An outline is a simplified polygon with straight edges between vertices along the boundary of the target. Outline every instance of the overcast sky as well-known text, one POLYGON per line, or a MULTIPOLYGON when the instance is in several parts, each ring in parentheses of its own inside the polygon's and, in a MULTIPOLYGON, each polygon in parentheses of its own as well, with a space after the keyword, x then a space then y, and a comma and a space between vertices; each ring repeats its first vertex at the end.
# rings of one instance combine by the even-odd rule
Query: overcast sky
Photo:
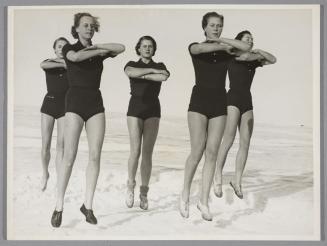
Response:
POLYGON ((45 75, 39 64, 43 59, 55 57, 52 47, 53 42, 57 37, 64 36, 72 43, 76 42, 70 34, 74 14, 80 12, 88 12, 100 19, 100 32, 94 35, 93 43, 116 42, 124 44, 127 48, 124 53, 113 59, 107 59, 104 63, 101 86, 106 111, 121 112, 126 113, 130 96, 129 81, 123 71, 124 65, 130 60, 138 60, 134 47, 140 36, 151 35, 157 42, 158 47, 154 60, 158 62, 164 62, 171 73, 170 77, 162 86, 160 97, 162 109, 162 117, 169 116, 175 116, 186 117, 191 91, 195 81, 193 68, 187 47, 192 41, 200 42, 204 40, 203 31, 201 25, 202 16, 209 11, 215 11, 224 16, 225 20, 222 37, 234 38, 237 33, 245 29, 251 31, 254 37, 254 48, 259 48, 270 52, 278 58, 276 64, 258 68, 253 82, 252 91, 255 117, 255 121, 265 123, 295 125, 312 125, 313 91, 313 17, 312 6, 298 8, 292 5, 292 9, 284 7, 275 9, 261 5, 259 9, 252 6, 206 6, 202 5, 190 8, 181 6, 170 8, 160 8, 151 6, 135 8, 111 8, 103 6, 99 7, 50 8, 46 7, 40 8, 18 9, 14 10, 13 43, 14 93, 14 105, 31 105, 40 107, 46 91, 45 75))

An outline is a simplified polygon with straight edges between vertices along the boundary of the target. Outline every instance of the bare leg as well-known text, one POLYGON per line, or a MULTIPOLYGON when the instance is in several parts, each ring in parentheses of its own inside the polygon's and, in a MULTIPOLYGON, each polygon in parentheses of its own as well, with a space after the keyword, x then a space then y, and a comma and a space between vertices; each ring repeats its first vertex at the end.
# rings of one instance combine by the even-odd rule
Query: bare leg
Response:
POLYGON ((202 182, 201 199, 200 197, 201 204, 208 207, 208 200, 213 178, 215 172, 217 156, 219 147, 223 134, 226 120, 226 116, 221 116, 210 119, 208 125, 208 135, 206 143, 205 154, 205 160, 202 173, 202 182))
POLYGON ((63 211, 63 205, 65 193, 69 180, 74 162, 76 157, 80 135, 83 127, 84 123, 83 119, 78 115, 74 113, 69 112, 65 115, 64 138, 64 154, 62 164, 60 165, 59 172, 57 190, 57 196, 56 211, 63 211))
POLYGON ((235 170, 236 174, 235 181, 235 185, 241 189, 242 180, 242 176, 245 166, 248 154, 250 144, 250 140, 252 135, 253 129, 253 125, 254 119, 252 110, 251 110, 244 113, 241 118, 240 129, 240 140, 239 149, 237 153, 236 160, 236 168, 235 170))
POLYGON ((62 117, 58 119, 57 120, 57 136, 56 155, 56 166, 57 180, 57 184, 58 182, 59 175, 60 169, 60 165, 62 164, 64 149, 64 131, 65 119, 66 118, 62 117))
POLYGON ((128 116, 127 119, 127 123, 129 132, 130 142, 130 154, 128 162, 128 171, 127 190, 125 200, 126 205, 130 208, 133 207, 134 201, 134 189, 136 184, 135 179, 136 174, 138 166, 139 156, 140 158, 140 152, 142 141, 143 126, 144 122, 142 119, 135 117, 128 116))
POLYGON ((193 112, 188 112, 188 122, 190 137, 191 148, 191 152, 186 161, 184 173, 184 184, 182 194, 182 199, 185 203, 189 200, 191 184, 197 167, 200 161, 206 145, 207 129, 208 121, 207 117, 199 113, 193 112))
POLYGON ((87 120, 86 125, 86 130, 88 142, 89 150, 89 161, 86 172, 86 188, 85 199, 84 204, 86 209, 92 209, 93 198, 97 182, 100 169, 100 160, 102 148, 105 132, 105 113, 100 113, 93 116, 87 120))
POLYGON ((51 154, 50 155, 51 142, 54 124, 55 120, 52 116, 42 113, 41 114, 41 125, 42 145, 41 155, 42 167, 41 190, 43 191, 46 189, 49 176, 48 168, 50 160, 51 154))
POLYGON ((240 113, 238 108, 234 106, 228 106, 227 111, 228 111, 226 123, 223 138, 219 148, 217 160, 217 169, 216 169, 214 186, 215 194, 219 197, 223 196, 222 195, 222 172, 227 156, 228 152, 232 145, 234 141, 236 133, 237 127, 240 117, 240 113))
POLYGON ((135 182, 135 178, 138 166, 138 161, 140 156, 140 152, 142 141, 143 124, 143 120, 136 117, 132 117, 128 116, 127 119, 127 123, 129 132, 130 142, 130 154, 128 162, 128 183, 132 184, 135 182))
POLYGON ((159 123, 160 119, 156 117, 151 118, 144 120, 143 135, 142 157, 141 164, 141 176, 142 184, 140 187, 140 208, 145 210, 148 209, 148 202, 147 195, 149 188, 150 187, 148 187, 152 169, 152 155, 154 146, 157 136, 159 127, 159 123))
POLYGON ((152 166, 152 155, 159 128, 159 123, 160 119, 158 118, 153 117, 153 118, 146 119, 144 122, 143 133, 143 142, 142 151, 141 170, 141 174, 142 186, 148 186, 151 174, 152 166))

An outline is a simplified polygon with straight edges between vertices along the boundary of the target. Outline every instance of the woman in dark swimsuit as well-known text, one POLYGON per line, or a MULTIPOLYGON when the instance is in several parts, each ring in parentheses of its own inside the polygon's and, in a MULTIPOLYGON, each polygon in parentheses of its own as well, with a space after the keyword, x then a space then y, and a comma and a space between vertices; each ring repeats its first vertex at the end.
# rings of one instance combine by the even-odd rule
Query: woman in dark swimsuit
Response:
MULTIPOLYGON (((242 176, 245 166, 248 154, 253 127, 253 113, 252 98, 250 89, 256 68, 264 65, 273 64, 276 62, 276 58, 268 52, 257 49, 246 52, 240 51, 236 51, 237 57, 231 60, 228 66, 228 71, 230 83, 230 89, 227 95, 227 120, 222 142, 219 149, 217 161, 217 167, 214 182, 214 192, 217 197, 222 197, 222 172, 228 152, 234 141, 236 133, 237 127, 239 127, 240 139, 239 147, 236 158, 235 175, 234 181, 231 181, 230 184, 239 198, 242 199, 243 195, 241 186, 242 176)), ((253 39, 251 33, 248 31, 242 31, 237 35, 235 39, 247 42, 252 48, 253 44, 253 39)))
POLYGON ((63 133, 64 125, 65 105, 65 97, 68 87, 68 83, 65 62, 63 58, 62 49, 65 44, 69 43, 67 39, 61 36, 60 38, 56 39, 53 45, 54 51, 57 57, 53 59, 47 59, 40 64, 41 68, 45 71, 46 77, 47 93, 44 98, 41 108, 41 124, 42 146, 41 156, 43 173, 41 181, 41 190, 44 191, 47 186, 47 182, 49 178, 49 173, 48 169, 50 160, 50 155, 51 141, 55 120, 57 120, 57 134, 56 155, 56 159, 55 159, 57 176, 58 178, 59 166, 62 160, 64 147, 63 143, 64 137, 63 133))
POLYGON ((196 84, 193 89, 188 111, 188 121, 190 136, 191 148, 191 152, 186 162, 184 177, 184 185, 180 200, 179 206, 181 215, 186 218, 189 216, 189 200, 191 184, 197 167, 202 157, 205 152, 205 161, 202 173, 202 182, 200 196, 197 206, 205 220, 212 220, 212 215, 209 210, 208 199, 216 164, 217 153, 225 125, 227 111, 226 106, 226 99, 225 82, 227 71, 227 64, 233 54, 231 50, 235 48, 246 50, 250 48, 248 44, 239 40, 228 39, 220 37, 223 27, 223 16, 211 11, 203 16, 202 25, 205 32, 206 40, 201 43, 193 43, 189 46, 189 50, 192 60, 195 72, 196 84))
POLYGON ((101 93, 99 89, 103 65, 103 60, 109 57, 114 57, 124 51, 125 47, 121 44, 112 43, 102 44, 92 44, 93 33, 98 31, 99 25, 97 18, 88 13, 79 13, 75 15, 74 22, 72 29, 72 34, 74 38, 78 39, 78 42, 72 45, 65 45, 63 49, 64 58, 67 65, 67 72, 69 83, 69 89, 66 95, 66 103, 64 149, 64 154, 59 177, 56 207, 52 216, 51 222, 54 227, 59 227, 61 223, 65 191, 67 187, 77 152, 80 135, 85 123, 85 126, 89 149, 89 161, 86 172, 86 190, 84 203, 80 209, 85 216, 88 223, 97 224, 97 220, 93 213, 92 207, 93 199, 100 168, 100 157, 105 131, 105 117, 103 103, 101 93))
POLYGON ((160 103, 158 98, 162 82, 167 80, 170 74, 163 63, 157 63, 152 60, 157 48, 156 42, 151 36, 142 36, 139 40, 135 48, 137 55, 141 56, 137 62, 131 61, 127 63, 124 69, 126 75, 130 78, 131 94, 127 115, 127 121, 130 138, 130 154, 128 164, 128 175, 126 201, 127 207, 131 208, 134 203, 134 196, 135 178, 138 166, 138 161, 142 149, 141 174, 142 185, 140 187, 140 209, 148 210, 148 202, 147 195, 149 182, 152 168, 152 155, 154 146, 157 136, 161 114, 160 103))

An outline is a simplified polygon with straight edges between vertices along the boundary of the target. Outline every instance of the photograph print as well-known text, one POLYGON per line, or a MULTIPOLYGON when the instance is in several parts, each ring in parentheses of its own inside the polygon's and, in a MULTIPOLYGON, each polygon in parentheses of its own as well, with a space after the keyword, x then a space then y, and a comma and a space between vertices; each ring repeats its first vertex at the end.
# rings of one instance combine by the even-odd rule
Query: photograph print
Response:
POLYGON ((320 5, 138 5, 8 6, 8 87, 7 222, 7 239, 12 240, 307 240, 320 240, 320 11, 320 5))

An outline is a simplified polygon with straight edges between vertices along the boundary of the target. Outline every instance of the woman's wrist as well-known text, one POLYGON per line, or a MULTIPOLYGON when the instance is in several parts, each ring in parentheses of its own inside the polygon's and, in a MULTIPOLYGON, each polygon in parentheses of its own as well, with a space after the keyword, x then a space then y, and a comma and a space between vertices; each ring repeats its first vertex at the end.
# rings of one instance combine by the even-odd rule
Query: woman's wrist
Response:
POLYGON ((257 53, 262 55, 262 50, 258 49, 256 49, 257 53))

